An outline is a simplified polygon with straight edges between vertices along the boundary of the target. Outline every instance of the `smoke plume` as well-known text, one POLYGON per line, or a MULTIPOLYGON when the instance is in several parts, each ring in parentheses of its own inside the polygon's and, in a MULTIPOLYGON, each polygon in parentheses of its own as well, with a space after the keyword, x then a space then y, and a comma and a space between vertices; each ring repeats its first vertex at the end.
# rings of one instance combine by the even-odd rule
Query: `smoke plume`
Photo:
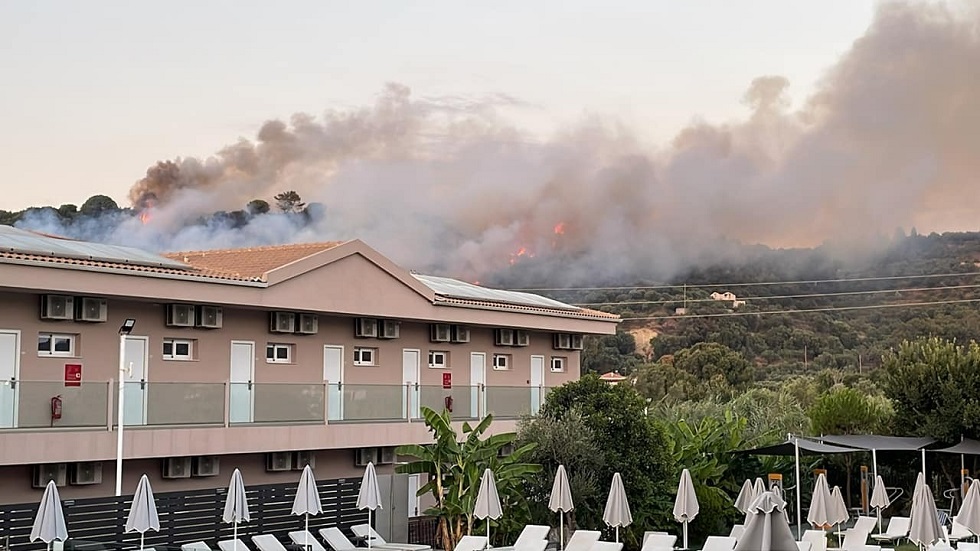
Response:
POLYGON ((931 231, 976 229, 980 193, 980 11, 976 3, 916 3, 881 4, 869 29, 826 74, 805 104, 793 110, 785 94, 790 83, 781 76, 762 76, 751 83, 743 99, 749 113, 745 119, 722 124, 694 123, 656 152, 644 147, 624 123, 587 119, 546 140, 534 139, 502 118, 499 108, 519 104, 513 97, 416 99, 404 85, 389 84, 372 107, 265 122, 253 140, 242 139, 205 159, 189 157, 157 162, 130 190, 133 207, 151 213, 146 224, 131 216, 65 228, 50 228, 41 217, 25 221, 28 227, 161 250, 196 249, 359 237, 406 267, 476 279, 520 262, 552 263, 556 282, 610 279, 621 273, 663 277, 703 259, 727 255, 732 242, 759 243, 775 247, 812 246, 828 241, 869 242, 900 227, 931 231), (217 210, 237 210, 254 198, 268 199, 284 190, 296 190, 312 207, 303 215, 275 213, 233 217, 209 216, 217 210))

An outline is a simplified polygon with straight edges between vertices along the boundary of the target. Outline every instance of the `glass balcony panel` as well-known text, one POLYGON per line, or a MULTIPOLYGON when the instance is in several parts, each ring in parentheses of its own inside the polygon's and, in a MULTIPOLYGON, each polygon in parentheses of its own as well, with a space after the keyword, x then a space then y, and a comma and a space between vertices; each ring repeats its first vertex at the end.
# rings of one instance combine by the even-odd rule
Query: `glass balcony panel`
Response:
POLYGON ((324 385, 320 383, 313 384, 293 383, 253 383, 251 391, 252 395, 254 416, 253 421, 259 423, 297 423, 324 422, 324 385))
POLYGON ((488 386, 485 390, 486 407, 487 413, 492 413, 496 418, 513 419, 531 413, 533 393, 540 393, 540 389, 524 386, 516 387, 488 386))
POLYGON ((335 400, 330 402, 331 421, 395 421, 407 419, 409 393, 406 386, 396 385, 331 384, 328 393, 331 399, 339 396, 341 404, 337 405, 335 400))
MULTIPOLYGON (((224 420, 225 387, 224 383, 188 383, 148 382, 142 394, 145 403, 145 417, 147 425, 194 425, 199 424, 222 425, 224 420)), ((139 394, 127 392, 124 405, 128 413, 131 405, 138 408, 139 404, 130 404, 130 399, 139 394)), ((126 387, 136 386, 139 384, 126 382, 126 387)))
POLYGON ((56 427, 66 428, 103 427, 107 426, 107 419, 109 386, 107 382, 83 382, 76 386, 65 386, 63 381, 49 382, 19 381, 15 383, 5 381, 0 388, 0 428, 33 428, 56 427), (55 396, 61 399, 61 419, 54 419, 52 413, 52 400, 55 396))

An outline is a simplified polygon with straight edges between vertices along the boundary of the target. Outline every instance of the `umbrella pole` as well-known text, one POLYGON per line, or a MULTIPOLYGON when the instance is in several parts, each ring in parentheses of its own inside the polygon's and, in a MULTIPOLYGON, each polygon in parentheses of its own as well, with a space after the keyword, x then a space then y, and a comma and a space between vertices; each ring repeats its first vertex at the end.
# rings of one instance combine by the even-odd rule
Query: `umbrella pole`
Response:
POLYGON ((309 533, 308 522, 309 514, 307 513, 304 515, 305 519, 305 531, 304 538, 305 542, 304 547, 305 547, 305 551, 309 551, 310 547, 309 540, 309 533))
POLYGON ((615 542, 618 543, 619 543, 619 526, 616 526, 615 529, 615 542))
POLYGON ((562 510, 560 513, 560 549, 564 551, 564 538, 563 519, 564 513, 562 510))
POLYGON ((795 464, 796 499, 796 513, 798 529, 797 539, 802 540, 802 528, 801 505, 801 491, 802 489, 800 473, 800 456, 799 441, 797 437, 794 440, 795 464))
POLYGON ((688 548, 688 523, 686 519, 683 523, 683 547, 686 551, 688 548))
POLYGON ((492 547, 491 543, 491 533, 490 520, 489 516, 486 520, 487 524, 487 546, 488 548, 492 547))
POLYGON ((238 539, 237 536, 237 523, 238 525, 237 519, 236 519, 233 525, 233 547, 234 551, 238 551, 237 548, 238 539))
POLYGON ((368 528, 369 526, 368 535, 368 549, 372 548, 372 543, 373 529, 371 521, 372 510, 368 508, 368 528))

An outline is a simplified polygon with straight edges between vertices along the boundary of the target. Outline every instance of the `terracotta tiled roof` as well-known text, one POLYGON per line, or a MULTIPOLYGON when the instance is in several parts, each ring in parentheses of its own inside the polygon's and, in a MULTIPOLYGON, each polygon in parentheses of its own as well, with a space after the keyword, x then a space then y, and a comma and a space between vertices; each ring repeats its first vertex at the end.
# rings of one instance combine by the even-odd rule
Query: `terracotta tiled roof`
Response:
POLYGON ((225 275, 230 278, 237 279, 264 281, 267 273, 275 269, 318 253, 339 246, 343 242, 322 242, 312 243, 256 247, 246 248, 166 253, 162 256, 188 264, 197 270, 225 275))
POLYGON ((244 281, 253 281, 232 274, 200 269, 181 269, 104 261, 45 255, 30 254, 8 251, 0 251, 0 259, 7 259, 23 262, 52 264, 56 266, 90 268, 105 270, 117 270, 121 271, 179 276, 184 277, 244 281))

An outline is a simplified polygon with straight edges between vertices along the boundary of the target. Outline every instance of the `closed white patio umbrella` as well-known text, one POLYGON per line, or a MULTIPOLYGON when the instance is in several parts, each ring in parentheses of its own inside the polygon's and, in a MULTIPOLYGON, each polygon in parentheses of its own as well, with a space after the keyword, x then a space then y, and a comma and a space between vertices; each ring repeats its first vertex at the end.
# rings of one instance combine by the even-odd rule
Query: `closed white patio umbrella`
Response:
POLYGON ((685 468, 682 471, 676 496, 673 511, 673 515, 676 521, 681 522, 683 526, 683 549, 688 549, 688 523, 698 515, 699 511, 699 505, 695 491, 694 485, 689 470, 685 468))
POLYGON ((980 483, 974 479, 971 483, 957 516, 957 522, 966 527, 969 531, 975 535, 980 535, 980 483))
POLYGON ((604 511, 603 518, 604 522, 609 526, 615 528, 615 541, 619 543, 619 531, 620 527, 625 527, 632 523, 632 516, 622 479, 620 473, 616 472, 613 476, 609 493, 604 511))
POLYGON ((763 492, 750 507, 750 517, 734 551, 798 551, 798 547, 789 525, 785 512, 785 501, 772 492, 763 492))
POLYGON ((239 551, 237 548, 238 539, 237 534, 238 523, 249 522, 250 517, 245 488, 240 470, 236 469, 232 473, 226 498, 226 502, 222 518, 223 522, 233 524, 233 534, 235 551, 239 551))
POLYGON ((834 486, 831 493, 833 500, 833 508, 834 514, 833 519, 837 525, 838 545, 839 547, 841 544, 842 534, 841 529, 844 523, 846 523, 849 519, 849 514, 839 486, 834 486))
POLYGON ((549 501, 549 509, 559 514, 560 522, 560 549, 564 549, 564 529, 563 527, 564 513, 573 510, 574 506, 567 475, 563 465, 559 465, 555 477, 549 501))
POLYGON ((880 535, 882 532, 882 510, 890 506, 890 502, 884 482, 881 476, 879 474, 875 479, 875 483, 869 505, 876 510, 877 516, 877 521, 880 535))
MULTIPOLYGON (((322 504, 312 469, 308 463, 302 471, 292 509, 292 515, 304 515, 304 527, 305 533, 304 538, 309 538, 309 515, 315 516, 322 513, 322 504)), ((305 540, 304 545, 306 549, 310 549, 310 542, 305 540)))
MULTIPOLYGON (((362 478, 361 485, 356 503, 356 507, 361 510, 368 509, 368 524, 371 525, 371 517, 372 513, 375 509, 382 508, 380 492, 376 473, 373 462, 369 462, 362 478)), ((372 538, 370 532, 368 535, 368 548, 372 548, 372 538)))
POLYGON ((490 543, 490 520, 494 520, 499 519, 502 515, 502 507, 496 487, 494 477, 491 469, 487 468, 482 476, 481 483, 477 496, 474 511, 474 517, 487 521, 487 537, 488 547, 493 547, 490 543))
POLYGON ((811 501, 807 516, 807 520, 814 528, 826 529, 830 527, 834 524, 834 507, 832 495, 827 482, 825 473, 820 473, 817 477, 812 495, 811 501))
POLYGON ((52 479, 47 485, 41 499, 38 511, 33 524, 30 536, 30 542, 41 540, 45 542, 50 550, 52 542, 56 540, 63 542, 69 538, 59 493, 55 483, 52 479))
POLYGON ((943 538, 943 532, 938 520, 937 510, 931 489, 925 482, 924 475, 920 472, 917 479, 911 510, 911 525, 908 539, 921 546, 927 547, 943 538))
POLYGON ((159 532, 160 528, 160 522, 152 489, 147 474, 142 474, 135 492, 125 528, 125 532, 140 532, 140 549, 144 550, 144 540, 146 532, 151 530, 159 532))

